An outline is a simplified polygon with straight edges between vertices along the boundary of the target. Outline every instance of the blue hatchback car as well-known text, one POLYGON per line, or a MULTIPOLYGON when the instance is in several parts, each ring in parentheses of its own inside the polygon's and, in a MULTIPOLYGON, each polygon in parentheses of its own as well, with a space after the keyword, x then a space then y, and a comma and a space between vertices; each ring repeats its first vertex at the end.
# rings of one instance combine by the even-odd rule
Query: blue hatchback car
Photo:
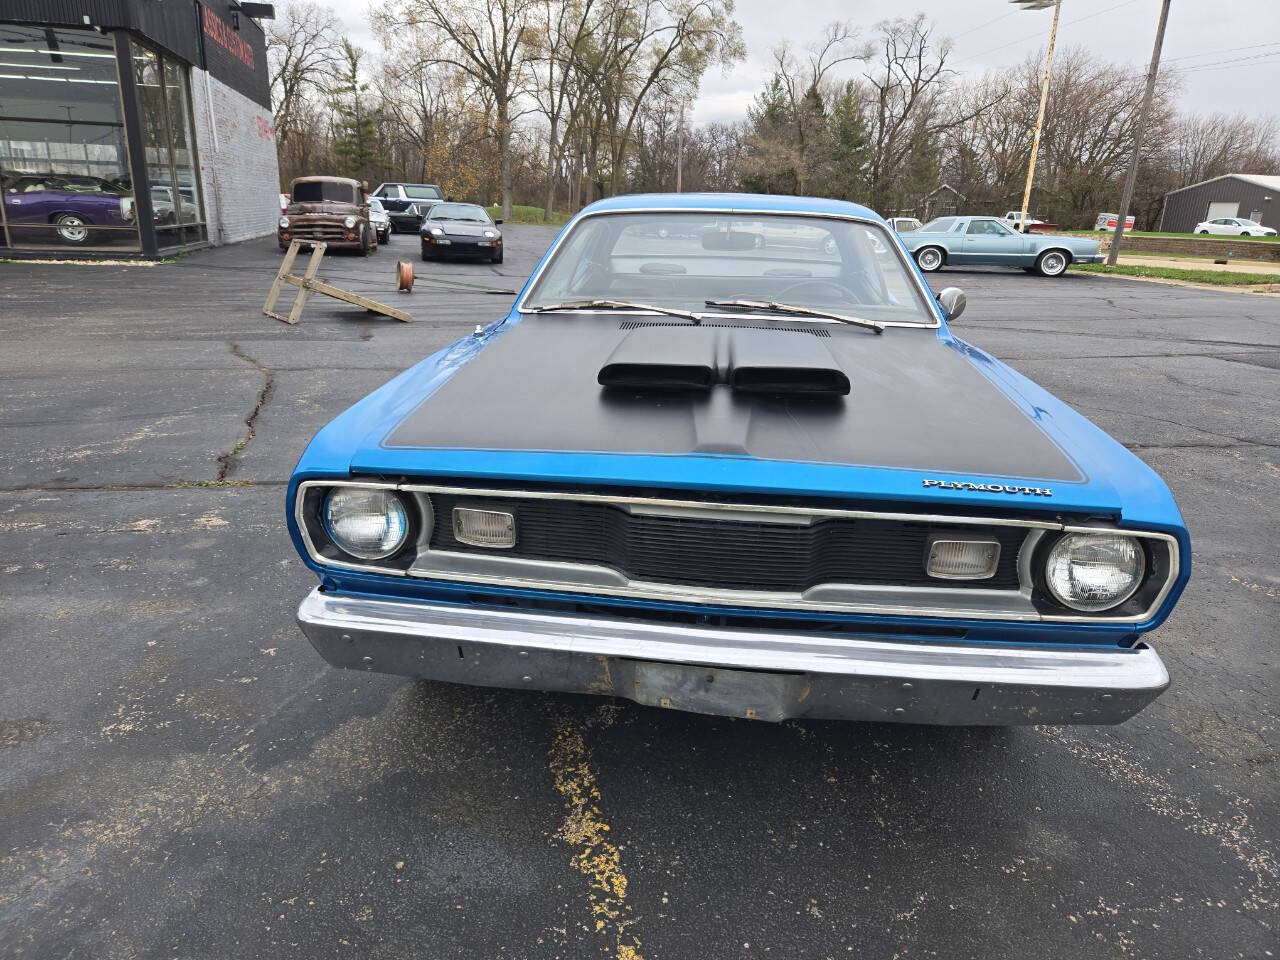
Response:
POLYGON ((292 540, 320 583, 299 606, 298 622, 331 665, 479 685, 613 695, 658 707, 768 720, 813 717, 937 724, 1117 723, 1133 715, 1166 689, 1169 674, 1144 638, 1166 619, 1189 578, 1189 538, 1169 489, 1146 465, 1074 410, 947 328, 966 302, 954 287, 934 296, 898 237, 876 213, 854 204, 807 198, 689 194, 616 197, 587 207, 566 226, 505 315, 404 372, 325 426, 305 450, 287 490, 292 540))

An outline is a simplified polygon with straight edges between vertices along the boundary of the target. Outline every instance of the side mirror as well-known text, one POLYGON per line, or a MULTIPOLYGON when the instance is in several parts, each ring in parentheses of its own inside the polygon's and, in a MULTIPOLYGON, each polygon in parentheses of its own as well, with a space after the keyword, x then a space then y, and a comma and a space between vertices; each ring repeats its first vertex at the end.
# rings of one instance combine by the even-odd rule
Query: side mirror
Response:
POLYGON ((495 225, 502 225, 504 221, 503 219, 499 218, 498 218, 494 220, 495 225))
POLYGON ((948 321, 956 320, 964 311, 967 303, 966 293, 956 287, 947 287, 937 295, 937 301, 942 308, 948 321))

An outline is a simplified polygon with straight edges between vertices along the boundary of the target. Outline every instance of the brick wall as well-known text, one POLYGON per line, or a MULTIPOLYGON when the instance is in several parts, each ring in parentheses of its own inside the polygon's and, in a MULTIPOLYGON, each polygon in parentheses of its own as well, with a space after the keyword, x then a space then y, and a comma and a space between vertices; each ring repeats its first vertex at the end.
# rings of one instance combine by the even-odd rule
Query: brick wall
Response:
POLYGON ((210 241, 216 244, 230 243, 275 233, 279 214, 279 174, 274 126, 271 112, 200 69, 191 69, 191 83, 196 132, 210 241))
MULTIPOLYGON (((1218 237, 1214 238, 1138 237, 1126 235, 1122 242, 1122 253, 1159 253, 1272 262, 1280 262, 1280 243, 1274 241, 1254 240, 1246 238, 1218 237)), ((1111 234, 1099 234, 1101 249, 1109 250, 1111 234)))

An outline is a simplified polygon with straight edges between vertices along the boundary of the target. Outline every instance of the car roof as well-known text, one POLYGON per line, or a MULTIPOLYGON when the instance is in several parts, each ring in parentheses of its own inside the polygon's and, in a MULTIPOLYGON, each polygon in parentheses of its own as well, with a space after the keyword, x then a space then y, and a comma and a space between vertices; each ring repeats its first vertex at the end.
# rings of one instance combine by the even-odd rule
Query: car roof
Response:
POLYGON ((630 194, 597 201, 583 210, 592 213, 653 210, 689 210, 718 212, 781 213, 835 215, 883 221, 877 213, 859 204, 826 198, 737 193, 654 193, 650 194, 630 194))
POLYGON ((339 183, 350 185, 359 188, 361 183, 353 179, 333 176, 305 176, 296 178, 291 182, 294 184, 318 182, 339 183))

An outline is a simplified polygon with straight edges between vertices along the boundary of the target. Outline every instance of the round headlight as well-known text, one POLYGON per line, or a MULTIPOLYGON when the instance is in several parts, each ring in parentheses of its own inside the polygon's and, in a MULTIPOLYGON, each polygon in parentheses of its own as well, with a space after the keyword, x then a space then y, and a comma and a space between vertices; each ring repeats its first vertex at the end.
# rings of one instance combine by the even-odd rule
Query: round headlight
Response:
POLYGON ((1084 612, 1099 612, 1115 607, 1129 598, 1139 586, 1145 571, 1145 556, 1142 546, 1135 538, 1117 534, 1072 533, 1061 538, 1051 549, 1046 563, 1045 578, 1048 589, 1054 598, 1067 607, 1084 612))
POLYGON ((334 489, 325 498, 322 513, 324 529, 334 544, 348 554, 366 560, 384 559, 396 553, 403 547, 409 532, 408 514, 405 505, 398 495, 389 490, 339 487, 334 489))
POLYGON ((352 216, 347 216, 343 221, 344 226, 348 229, 351 229, 355 227, 357 221, 356 217, 352 216))
POLYGON ((290 225, 289 219, 285 216, 281 216, 279 220, 279 227, 282 229, 288 229, 290 225))

